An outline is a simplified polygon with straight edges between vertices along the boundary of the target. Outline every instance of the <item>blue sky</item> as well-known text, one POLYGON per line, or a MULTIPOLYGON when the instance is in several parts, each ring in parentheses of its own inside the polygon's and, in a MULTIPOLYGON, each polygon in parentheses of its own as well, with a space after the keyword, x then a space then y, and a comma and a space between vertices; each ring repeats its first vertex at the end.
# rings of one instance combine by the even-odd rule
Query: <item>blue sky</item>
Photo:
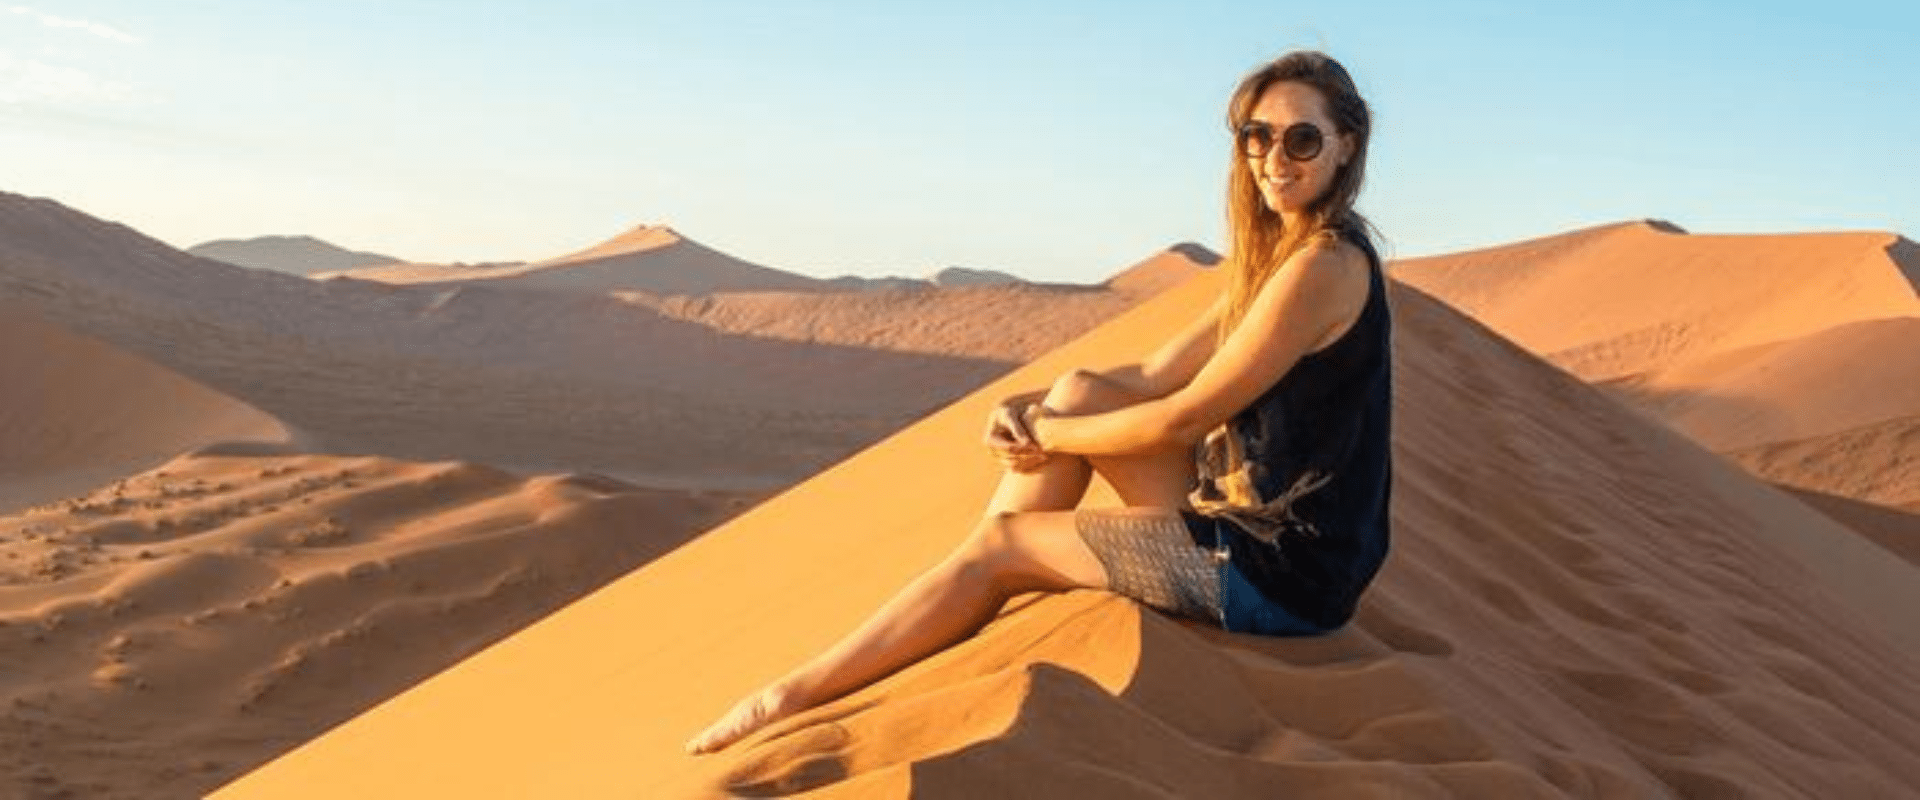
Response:
POLYGON ((48 197, 184 247, 214 238, 296 233, 421 261, 537 259, 588 245, 641 222, 658 222, 748 260, 809 274, 918 275, 951 265, 1011 271, 1034 279, 1093 282, 1177 240, 1221 246, 1226 96, 1247 69, 1292 47, 1322 48, 1347 64, 1375 109, 1377 130, 1362 207, 1385 232, 1390 256, 1445 252, 1623 219, 1660 217, 1699 233, 1880 229, 1920 235, 1920 4, 1612 2, 1584 10, 1529 3, 1140 3, 620 2, 107 0, 0 4, 0 190, 48 197))

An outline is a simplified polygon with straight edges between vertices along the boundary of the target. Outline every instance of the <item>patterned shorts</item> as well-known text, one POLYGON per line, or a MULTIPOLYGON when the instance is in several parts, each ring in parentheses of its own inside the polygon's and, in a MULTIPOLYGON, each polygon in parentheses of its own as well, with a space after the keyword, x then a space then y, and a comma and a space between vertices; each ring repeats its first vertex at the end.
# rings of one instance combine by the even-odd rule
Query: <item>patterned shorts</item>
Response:
POLYGON ((1110 591, 1130 597, 1165 613, 1212 623, 1228 631, 1283 637, 1320 635, 1331 630, 1305 620, 1266 598, 1232 560, 1218 553, 1221 521, 1186 511, 1176 513, 1156 508, 1114 507, 1076 509, 1075 522, 1080 537, 1107 570, 1110 591))
POLYGON ((1118 507, 1076 509, 1075 522, 1079 535, 1106 568, 1111 590, 1170 614, 1221 624, 1223 619, 1221 599, 1221 564, 1212 547, 1196 540, 1181 516, 1159 509, 1118 507))

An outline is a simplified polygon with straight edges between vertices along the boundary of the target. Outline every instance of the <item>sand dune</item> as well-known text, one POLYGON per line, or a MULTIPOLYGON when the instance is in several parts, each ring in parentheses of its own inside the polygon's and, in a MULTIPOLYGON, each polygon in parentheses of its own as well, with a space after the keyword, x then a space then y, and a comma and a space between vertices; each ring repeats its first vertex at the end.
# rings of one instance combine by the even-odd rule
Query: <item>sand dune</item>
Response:
POLYGON ((341 271, 401 261, 393 257, 370 252, 352 251, 310 236, 262 236, 245 239, 225 239, 206 242, 186 249, 188 253, 238 266, 270 270, 303 276, 321 272, 341 271))
POLYGON ((988 404, 1067 370, 1137 358, 1203 309, 1219 289, 1208 275, 1150 301, 221 790, 216 798, 744 796, 1109 797, 1218 796, 1538 797, 1749 796, 1894 797, 1920 782, 1920 623, 1907 614, 1920 584, 1917 570, 1420 293, 1397 285, 1395 550, 1354 625, 1329 637, 1291 641, 1236 635, 1160 616, 1112 594, 1089 591, 1017 597, 981 635, 921 664, 706 758, 684 757, 678 745, 739 696, 832 642, 963 537, 991 490, 996 470, 974 439, 988 404))
POLYGON ((1721 452, 1828 435, 1855 428, 1920 413, 1920 316, 1848 322, 1792 339, 1717 353, 1602 384, 1632 397, 1636 403, 1671 422, 1708 447, 1721 452))
POLYGON ((25 505, 82 493, 115 477, 142 470, 187 449, 222 440, 286 441, 289 433, 271 416, 145 359, 49 324, 23 305, 0 303, 0 396, 0 508, 2 514, 25 505))
MULTIPOLYGON (((493 281, 453 286, 393 286, 354 280, 318 282, 231 266, 183 254, 127 228, 93 219, 51 201, 0 194, 0 299, 12 298, 57 324, 153 360, 282 420, 308 447, 340 453, 375 453, 417 460, 463 459, 530 471, 588 469, 648 484, 766 489, 797 481, 1006 371, 1027 354, 1071 339, 1125 304, 1110 297, 1068 314, 1036 315, 995 353, 989 342, 1003 321, 995 309, 1023 290, 961 289, 939 304, 947 320, 929 327, 916 310, 877 316, 867 296, 837 293, 808 307, 824 318, 861 319, 862 330, 913 330, 912 335, 852 336, 850 342, 785 340, 750 327, 729 331, 665 315, 650 307, 594 294, 517 291, 493 281), (894 351, 908 340, 924 352, 894 351)), ((576 254, 571 264, 622 257, 613 249, 576 254)))
POLYGON ((314 279, 344 277, 392 284, 461 284, 482 282, 498 287, 597 294, 621 290, 673 295, 733 291, 821 291, 829 288, 818 279, 752 264, 704 246, 665 226, 640 225, 607 241, 573 253, 531 263, 496 266, 472 266, 425 264, 395 264, 313 274, 314 279))
POLYGON ((378 457, 346 458, 286 453, 263 447, 226 447, 187 455, 75 498, 0 519, 0 650, 9 654, 0 686, 0 795, 27 797, 197 797, 232 776, 320 732, 660 553, 758 498, 754 496, 643 489, 588 475, 519 476, 466 462, 408 463, 378 457))
POLYGON ((1154 254, 1108 278, 1104 283, 1106 287, 1124 295, 1143 298, 1157 295, 1166 290, 1185 282, 1205 268, 1212 267, 1221 262, 1222 256, 1197 243, 1184 242, 1154 254))
POLYGON ((1910 256, 1913 244, 1888 233, 1732 235, 1687 234, 1666 223, 1637 222, 1609 225, 1485 250, 1395 261, 1394 277, 1439 297, 1581 378, 1596 381, 1665 367, 1707 354, 1787 340, 1849 322, 1920 315, 1920 260, 1910 256))
POLYGON ((806 342, 867 347, 882 350, 1026 362, 1066 342, 1060 331, 1085 331, 1136 304, 1194 276, 1219 261, 1218 256, 1195 244, 1171 247, 1125 269, 1100 285, 1088 286, 1025 283, 928 289, 867 290, 856 293, 783 292, 729 292, 696 297, 663 297, 647 293, 615 292, 619 299, 656 310, 669 317, 698 323, 725 332, 806 342))
POLYGON ((1479 251, 1398 262, 1393 274, 1434 293, 1567 370, 1588 379, 1769 481, 1836 502, 1815 503, 1896 552, 1908 553, 1920 542, 1920 472, 1920 247, 1891 233, 1690 236, 1667 224, 1628 222, 1479 251))

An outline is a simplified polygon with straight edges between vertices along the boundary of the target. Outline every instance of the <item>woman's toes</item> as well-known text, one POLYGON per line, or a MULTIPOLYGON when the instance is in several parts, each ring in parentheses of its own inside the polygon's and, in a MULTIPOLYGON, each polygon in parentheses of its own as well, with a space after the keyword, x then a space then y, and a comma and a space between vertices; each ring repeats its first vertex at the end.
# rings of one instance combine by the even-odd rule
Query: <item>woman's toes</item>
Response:
POLYGON ((700 754, 719 750, 795 710, 788 708, 784 693, 770 687, 740 701, 724 716, 687 742, 686 749, 689 754, 700 754))

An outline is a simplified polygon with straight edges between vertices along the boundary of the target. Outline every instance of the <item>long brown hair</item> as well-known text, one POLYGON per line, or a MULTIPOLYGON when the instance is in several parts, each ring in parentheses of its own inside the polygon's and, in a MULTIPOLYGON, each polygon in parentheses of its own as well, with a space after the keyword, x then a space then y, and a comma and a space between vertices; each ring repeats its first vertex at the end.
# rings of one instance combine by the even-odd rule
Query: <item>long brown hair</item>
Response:
POLYGON ((1256 178, 1239 149, 1237 140, 1232 142, 1227 196, 1228 251, 1224 261, 1229 277, 1227 309, 1219 324, 1218 341, 1222 345, 1246 312, 1261 287, 1294 252, 1316 237, 1331 235, 1341 229, 1362 230, 1377 235, 1377 230, 1353 208, 1363 183, 1371 131, 1371 111, 1344 66, 1322 52, 1304 50, 1290 52, 1248 73, 1233 93, 1228 108, 1227 121, 1230 134, 1246 122, 1265 90, 1276 83, 1294 81, 1316 88, 1338 133, 1350 134, 1356 148, 1347 163, 1337 169, 1328 188, 1305 209, 1305 221, 1300 230, 1286 230, 1281 216, 1264 204, 1256 178))

